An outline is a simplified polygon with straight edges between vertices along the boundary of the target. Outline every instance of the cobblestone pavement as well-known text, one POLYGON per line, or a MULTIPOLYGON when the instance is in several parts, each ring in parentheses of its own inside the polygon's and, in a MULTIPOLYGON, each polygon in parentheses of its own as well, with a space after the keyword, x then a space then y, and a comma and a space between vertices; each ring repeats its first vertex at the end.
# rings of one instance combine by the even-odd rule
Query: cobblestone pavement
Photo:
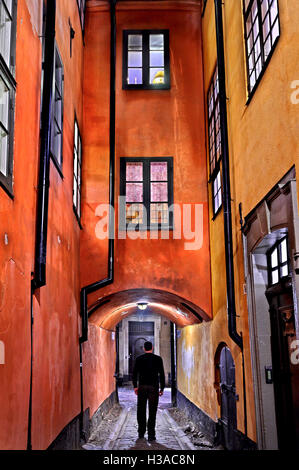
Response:
POLYGON ((137 411, 137 399, 132 387, 119 388, 119 405, 115 405, 103 420, 98 428, 89 439, 88 443, 82 447, 86 450, 191 450, 207 450, 215 447, 206 439, 204 435, 198 432, 193 424, 189 422, 182 412, 176 408, 172 408, 171 401, 171 394, 170 389, 165 389, 162 397, 160 397, 156 423, 156 441, 148 443, 147 439, 138 439, 138 432, 136 415, 137 411))

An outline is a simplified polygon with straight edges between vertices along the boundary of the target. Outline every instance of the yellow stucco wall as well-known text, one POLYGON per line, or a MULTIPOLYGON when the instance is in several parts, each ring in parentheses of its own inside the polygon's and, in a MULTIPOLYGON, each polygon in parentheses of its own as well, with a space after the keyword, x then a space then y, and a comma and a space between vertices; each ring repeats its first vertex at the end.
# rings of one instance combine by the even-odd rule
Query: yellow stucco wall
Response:
MULTIPOLYGON (((277 46, 265 72, 250 102, 247 105, 246 58, 245 54, 242 0, 225 0, 223 8, 228 106, 228 120, 234 252, 236 305, 237 313, 237 330, 243 333, 246 381, 248 436, 256 441, 255 407, 254 401, 249 338, 247 301, 244 289, 245 284, 242 240, 239 222, 239 203, 242 203, 243 215, 247 215, 266 195, 273 188, 289 169, 299 161, 299 122, 298 118, 299 104, 292 104, 291 95, 295 90, 290 87, 294 81, 299 79, 299 50, 297 44, 299 17, 299 2, 295 0, 279 0, 281 33, 277 46)), ((233 344, 228 335, 227 325, 225 259, 223 227, 223 211, 212 221, 211 193, 210 196, 210 232, 213 311, 214 319, 211 323, 185 328, 178 341, 178 361, 180 372, 178 379, 179 390, 216 421, 221 414, 213 384, 215 379, 214 366, 214 355, 220 342, 225 342, 230 348, 236 364, 236 389, 240 398, 237 403, 238 429, 244 432, 243 393, 242 374, 242 356, 237 346, 233 344)), ((205 95, 207 93, 216 63, 216 42, 214 0, 208 0, 203 22, 203 46, 205 95)))

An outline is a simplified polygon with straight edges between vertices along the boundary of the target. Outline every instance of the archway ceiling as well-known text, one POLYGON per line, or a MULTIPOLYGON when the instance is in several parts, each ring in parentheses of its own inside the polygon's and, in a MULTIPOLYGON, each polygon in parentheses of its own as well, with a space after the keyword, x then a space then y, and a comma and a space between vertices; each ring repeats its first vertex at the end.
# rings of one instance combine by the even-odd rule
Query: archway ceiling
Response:
POLYGON ((147 289, 133 289, 112 294, 102 298, 95 304, 89 308, 89 322, 106 329, 113 329, 123 319, 137 312, 141 313, 146 311, 165 316, 179 327, 183 327, 211 320, 207 314, 198 306, 175 294, 163 290, 147 289), (137 303, 144 302, 148 304, 147 310, 142 311, 138 309, 137 303))

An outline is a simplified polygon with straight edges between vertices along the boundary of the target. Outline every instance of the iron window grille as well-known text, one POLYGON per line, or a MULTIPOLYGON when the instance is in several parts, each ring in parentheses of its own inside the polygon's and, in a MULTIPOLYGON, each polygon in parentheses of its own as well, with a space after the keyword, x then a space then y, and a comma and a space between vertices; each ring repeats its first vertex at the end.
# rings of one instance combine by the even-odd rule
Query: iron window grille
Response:
POLYGON ((279 9, 278 0, 243 0, 244 13, 246 54, 247 60, 247 72, 248 92, 250 96, 256 88, 261 78, 264 71, 270 60, 280 36, 279 9))
POLYGON ((80 223, 81 213, 81 185, 82 163, 82 144, 81 137, 77 120, 75 117, 74 132, 74 157, 73 192, 73 205, 75 213, 79 223, 80 223))
POLYGON ((86 0, 77 0, 77 2, 79 13, 80 22, 82 31, 84 31, 85 14, 86 0))
POLYGON ((145 157, 141 158, 120 158, 120 196, 124 196, 124 202, 121 203, 119 213, 120 217, 119 224, 121 230, 162 230, 173 229, 173 211, 169 209, 173 204, 173 157, 161 157, 148 158, 145 157))
POLYGON ((55 48, 54 70, 53 77, 52 109, 51 134, 51 155, 54 162, 57 168, 62 176, 63 145, 63 108, 64 76, 63 66, 62 62, 57 46, 55 48))
POLYGON ((170 89, 169 45, 169 30, 125 30, 123 33, 123 89, 170 89))
POLYGON ((210 182, 212 186, 212 191, 213 213, 215 217, 221 209, 222 205, 222 193, 221 170, 221 136, 220 115, 219 92, 218 67, 216 66, 208 92, 207 98, 208 116, 209 153, 210 182))
POLYGON ((268 272, 268 280, 269 286, 279 283, 281 280, 289 275, 289 267, 288 244, 288 239, 289 238, 285 237, 280 240, 269 250, 267 254, 268 272))
POLYGON ((16 85, 15 76, 15 57, 16 35, 16 24, 17 2, 14 0, 0 0, 0 184, 7 193, 12 197, 13 193, 13 152, 14 130, 14 114, 16 85))

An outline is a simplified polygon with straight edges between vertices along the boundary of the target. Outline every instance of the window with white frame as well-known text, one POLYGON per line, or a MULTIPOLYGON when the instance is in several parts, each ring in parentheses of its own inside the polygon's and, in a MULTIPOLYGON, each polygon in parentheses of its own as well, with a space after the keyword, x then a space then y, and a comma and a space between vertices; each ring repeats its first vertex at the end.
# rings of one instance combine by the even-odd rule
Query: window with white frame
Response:
POLYGON ((278 0, 243 0, 244 4, 245 35, 247 58, 248 86, 249 95, 254 90, 262 73, 269 61, 280 35, 279 14, 279 9, 278 0))
POLYGON ((277 242, 268 252, 268 282, 270 286, 278 283, 283 278, 289 275, 289 268, 288 245, 288 238, 286 237, 277 242))
POLYGON ((51 154, 54 161, 60 172, 62 171, 62 160, 63 138, 63 87, 64 77, 63 66, 62 61, 56 45, 55 54, 53 84, 52 107, 51 137, 51 154))
POLYGON ((16 85, 15 78, 15 50, 16 28, 16 0, 0 0, 0 185, 12 196, 13 151, 14 112, 14 106, 16 85))
POLYGON ((82 143, 77 120, 75 118, 74 135, 74 165, 73 188, 73 205, 76 216, 80 221, 81 215, 81 179, 82 157, 82 143))

